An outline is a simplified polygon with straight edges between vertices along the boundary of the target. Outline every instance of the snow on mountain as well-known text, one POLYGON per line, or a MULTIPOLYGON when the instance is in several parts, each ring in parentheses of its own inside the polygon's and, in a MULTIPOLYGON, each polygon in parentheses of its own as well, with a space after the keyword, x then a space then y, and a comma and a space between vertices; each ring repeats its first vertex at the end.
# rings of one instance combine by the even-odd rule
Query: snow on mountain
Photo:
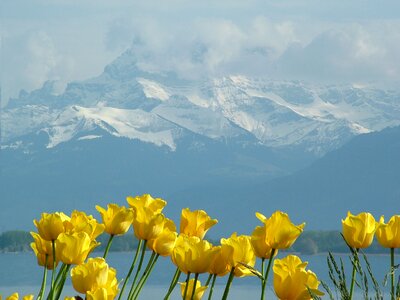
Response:
MULTIPOLYGON (((63 142, 69 141, 81 132, 88 132, 98 127, 115 136, 136 139, 159 146, 164 145, 175 151, 174 135, 177 130, 176 126, 158 117, 154 114, 137 109, 137 110, 120 109, 109 107, 99 106, 91 108, 87 108, 78 106, 70 106, 64 110, 50 123, 48 127, 41 129, 49 134, 49 143, 46 147, 51 148, 63 142)), ((80 140, 84 139, 81 136, 80 140)))
POLYGON ((138 82, 142 85, 144 94, 148 98, 153 98, 158 99, 162 101, 164 101, 168 99, 170 95, 166 92, 164 88, 156 82, 142 78, 138 78, 138 82))
POLYGON ((220 138, 224 137, 228 138, 240 135, 244 133, 244 130, 239 127, 234 126, 231 122, 223 116, 221 112, 211 110, 194 104, 184 97, 174 96, 167 101, 159 105, 151 111, 152 112, 167 120, 198 134, 213 138, 220 138))
POLYGON ((63 94, 55 95, 52 91, 52 83, 48 82, 40 89, 29 93, 21 92, 19 99, 12 99, 2 113, 2 143, 6 144, 26 134, 44 131, 49 135, 48 147, 54 147, 77 136, 98 127, 116 136, 137 139, 159 146, 165 145, 173 150, 180 136, 177 132, 182 129, 213 139, 233 138, 245 135, 251 136, 260 143, 270 147, 299 146, 310 152, 320 155, 338 147, 354 135, 380 130, 386 127, 400 124, 400 92, 350 86, 317 86, 295 81, 274 81, 261 78, 250 78, 243 76, 235 76, 195 81, 189 81, 178 78, 173 74, 160 74, 144 72, 137 67, 134 54, 128 50, 104 69, 103 73, 96 77, 80 82, 70 83, 63 94))
POLYGON ((36 131, 46 126, 57 114, 57 110, 52 109, 48 106, 40 105, 24 105, 24 106, 6 109, 1 110, 1 141, 6 142, 11 139, 28 134, 28 133, 36 131))

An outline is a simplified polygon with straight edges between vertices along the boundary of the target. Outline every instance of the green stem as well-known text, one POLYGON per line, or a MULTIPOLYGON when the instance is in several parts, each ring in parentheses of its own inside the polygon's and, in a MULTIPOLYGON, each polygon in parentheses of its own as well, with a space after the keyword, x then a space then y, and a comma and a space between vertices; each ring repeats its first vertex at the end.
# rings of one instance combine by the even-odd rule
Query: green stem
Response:
POLYGON ((352 300, 354 288, 356 272, 356 270, 358 262, 358 250, 360 249, 355 249, 354 254, 354 260, 353 265, 352 276, 350 290, 350 296, 349 300, 352 300))
POLYGON ((209 274, 209 275, 206 282, 205 282, 204 286, 208 286, 213 276, 213 274, 209 274))
POLYGON ((53 294, 55 294, 57 286, 58 286, 60 281, 61 281, 64 270, 65 269, 67 265, 66 264, 62 264, 62 266, 60 268, 54 281, 54 289, 51 289, 48 295, 47 299, 53 299, 53 294))
POLYGON ((159 254, 156 254, 154 251, 150 261, 150 267, 146 268, 145 272, 143 273, 142 277, 139 282, 136 290, 135 290, 133 299, 137 299, 142 289, 151 273, 153 269, 155 264, 159 257, 159 254))
POLYGON ((164 300, 169 300, 169 298, 175 287, 178 281, 181 274, 181 272, 178 267, 177 267, 174 275, 171 281, 171 283, 167 293, 165 297, 164 296, 164 300))
POLYGON ((188 289, 190 274, 192 273, 188 272, 187 274, 186 283, 183 296, 183 300, 187 300, 186 298, 188 289))
POLYGON ((66 266, 63 271, 61 278, 61 279, 56 286, 56 291, 57 291, 56 295, 56 299, 58 300, 60 297, 65 284, 66 279, 68 274, 69 268, 70 270, 71 265, 66 265, 66 266))
POLYGON ((131 299, 131 298, 133 295, 133 293, 136 281, 140 272, 143 262, 145 254, 147 241, 144 241, 142 248, 141 255, 139 262, 138 268, 137 268, 135 276, 131 286, 131 288, 129 292, 128 297, 127 299, 131 299))
POLYGON ((139 280, 132 293, 132 299, 135 299, 138 288, 139 289, 142 282, 150 268, 153 260, 155 256, 155 252, 152 252, 151 256, 148 261, 145 269, 139 279, 139 280))
POLYGON ((107 256, 111 245, 112 241, 114 237, 115 236, 111 234, 108 240, 108 242, 103 255, 103 257, 105 260, 107 256))
POLYGON ((234 277, 234 272, 235 268, 233 266, 232 268, 226 285, 222 299, 222 300, 226 300, 228 296, 229 290, 234 277))
POLYGON ((122 296, 127 283, 131 274, 132 273, 136 263, 140 250, 141 247, 143 243, 143 240, 139 240, 136 251, 133 261, 126 277, 124 281, 124 283, 118 298, 118 300, 120 300, 122 296))
POLYGON ((45 258, 45 260, 43 276, 41 287, 40 291, 38 295, 37 300, 41 300, 45 291, 47 275, 47 268, 48 256, 46 253, 45 258))
POLYGON ((56 259, 55 244, 55 240, 52 240, 52 245, 53 263, 53 267, 51 279, 51 299, 54 299, 54 292, 53 292, 55 287, 54 283, 54 276, 56 265, 56 259))
POLYGON ((199 273, 196 273, 195 276, 193 287, 192 289, 191 300, 195 299, 194 298, 196 288, 197 280, 198 282, 199 273))
POLYGON ((218 274, 213 274, 213 276, 211 286, 209 293, 208 300, 211 300, 212 296, 215 283, 217 275, 218 274))
POLYGON ((276 251, 276 249, 272 249, 271 252, 271 254, 268 263, 267 268, 264 275, 264 279, 262 281, 262 288, 261 299, 264 299, 265 295, 265 291, 268 278, 269 273, 271 268, 273 259, 276 251))
MULTIPOLYGON (((264 300, 265 298, 264 294, 265 292, 264 284, 265 280, 265 278, 262 278, 261 281, 261 299, 264 300)), ((263 256, 261 266, 261 273, 264 277, 265 262, 265 259, 263 256)))
POLYGON ((67 265, 63 263, 58 272, 55 280, 55 286, 57 286, 62 278, 62 276, 64 272, 65 268, 69 265, 67 265))
POLYGON ((390 248, 391 260, 391 299, 394 300, 395 300, 396 295, 395 294, 395 279, 394 272, 395 274, 394 263, 394 248, 390 248))

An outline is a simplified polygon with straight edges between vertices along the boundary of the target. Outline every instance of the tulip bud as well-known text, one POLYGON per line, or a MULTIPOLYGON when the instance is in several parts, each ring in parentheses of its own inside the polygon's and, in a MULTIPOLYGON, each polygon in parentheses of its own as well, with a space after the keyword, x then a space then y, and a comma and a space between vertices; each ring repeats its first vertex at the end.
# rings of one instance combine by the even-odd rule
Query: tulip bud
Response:
MULTIPOLYGON (((34 232, 30 232, 34 240, 30 245, 34 252, 37 258, 38 263, 41 267, 46 265, 47 269, 53 269, 53 257, 52 246, 52 242, 44 240, 40 235, 34 232), (47 257, 47 264, 46 261, 46 255, 47 257)), ((58 258, 56 256, 56 267, 58 263, 58 258)))
MULTIPOLYGON (((280 211, 277 211, 272 214, 270 218, 266 218, 265 216, 260 213, 256 213, 257 218, 264 223, 263 231, 265 229, 265 242, 264 249, 259 249, 262 255, 266 256, 268 255, 264 251, 268 247, 275 249, 285 249, 290 248, 302 232, 305 225, 305 223, 298 225, 294 225, 287 214, 280 211)), ((257 234, 261 234, 258 231, 257 234)))
POLYGON ((56 212, 50 214, 46 213, 42 213, 40 221, 34 220, 34 224, 37 228, 39 233, 42 238, 49 241, 53 241, 57 239, 57 238, 61 233, 65 232, 65 228, 66 222, 70 221, 70 218, 63 213, 56 212))
POLYGON ((211 263, 211 259, 214 251, 216 251, 208 241, 202 240, 197 237, 189 237, 185 235, 179 235, 176 241, 175 247, 173 250, 171 258, 174 263, 180 270, 186 274, 191 273, 198 274, 207 272, 211 263))
POLYGON ((400 248, 400 215, 396 215, 392 216, 387 224, 384 223, 384 217, 382 216, 377 227, 376 234, 377 239, 379 243, 382 247, 389 248, 400 248))
POLYGON ((181 214, 180 229, 180 234, 185 234, 189 236, 196 236, 203 239, 207 231, 213 226, 219 222, 215 219, 212 219, 206 212, 202 210, 190 211, 188 208, 183 209, 181 214))
POLYGON ((369 213, 364 212, 359 214, 355 216, 348 212, 346 219, 342 221, 343 236, 349 246, 358 249, 362 248, 366 248, 370 246, 373 240, 374 234, 377 228, 377 224, 373 216, 369 213))
POLYGON ((309 291, 312 291, 315 295, 320 296, 325 295, 318 290, 319 283, 317 276, 311 270, 306 270, 307 262, 302 262, 300 258, 294 255, 290 255, 282 259, 275 259, 273 267, 274 277, 273 285, 276 294, 279 299, 302 299, 307 300, 312 298, 309 291))
POLYGON ((207 288, 207 286, 201 286, 201 284, 200 280, 197 280, 196 282, 195 289, 195 293, 193 298, 191 298, 192 292, 193 294, 194 282, 195 281, 193 278, 189 280, 188 286, 185 299, 184 297, 183 299, 184 295, 185 297, 184 292, 186 288, 186 282, 180 283, 181 287, 181 293, 183 300, 191 300, 189 299, 200 300, 203 296, 203 295, 207 288))
POLYGON ((87 262, 75 267, 71 270, 71 278, 74 289, 78 292, 87 295, 87 299, 112 299, 118 294, 118 282, 116 276, 116 270, 109 267, 105 260, 102 258, 89 258, 87 262), (106 296, 106 298, 101 297, 106 296))
POLYGON ((124 206, 119 206, 116 204, 107 204, 107 210, 97 205, 96 208, 102 216, 103 223, 105 226, 105 230, 108 234, 113 235, 119 235, 124 234, 128 231, 131 224, 133 220, 133 213, 132 209, 125 208, 124 206))
POLYGON ((233 233, 230 238, 225 239, 221 239, 221 247, 222 255, 226 261, 227 261, 231 268, 234 267, 234 276, 239 277, 253 275, 252 271, 248 268, 246 266, 254 267, 256 259, 250 240, 250 236, 243 235, 237 236, 237 234, 233 233))
POLYGON ((56 242, 56 257, 61 261, 66 264, 80 264, 84 262, 91 251, 99 244, 91 240, 88 234, 84 232, 77 232, 79 233, 68 234, 64 233, 60 235, 56 242))
POLYGON ((91 215, 86 215, 86 212, 75 211, 72 212, 70 221, 66 223, 66 228, 68 233, 79 232, 85 232, 89 235, 92 240, 95 240, 99 235, 103 233, 105 227, 103 224, 99 224, 95 218, 91 215))

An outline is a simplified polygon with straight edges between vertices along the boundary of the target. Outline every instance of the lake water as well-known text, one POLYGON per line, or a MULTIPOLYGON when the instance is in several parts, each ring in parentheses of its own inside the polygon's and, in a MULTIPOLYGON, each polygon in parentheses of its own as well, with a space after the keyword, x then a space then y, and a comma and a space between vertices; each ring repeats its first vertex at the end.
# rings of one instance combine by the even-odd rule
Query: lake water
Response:
MULTIPOLYGON (((7 296, 16 291, 20 292, 20 295, 30 293, 37 294, 42 278, 42 268, 37 265, 36 259, 33 253, 0 253, 0 295, 7 296)), ((160 257, 148 281, 141 294, 140 299, 162 299, 166 292, 175 269, 169 258, 160 257)), ((260 291, 259 280, 255 277, 250 277, 246 278, 235 278, 230 293, 229 299, 237 300, 242 299, 258 299, 260 291)), ((110 252, 107 260, 109 265, 117 269, 117 278, 121 278, 125 276, 129 268, 132 261, 133 254, 126 252, 110 252)), ((330 283, 326 259, 326 255, 311 255, 313 256, 302 255, 301 260, 309 262, 308 268, 315 272, 320 280, 330 283)), ((378 281, 382 283, 384 279, 384 275, 389 271, 389 255, 370 255, 368 257, 373 271, 378 281)), ((217 278, 217 280, 213 299, 221 299, 226 281, 227 277, 217 278)), ((76 295, 71 285, 71 281, 67 281, 63 295, 68 296, 76 295)), ((351 266, 347 263, 349 260, 347 255, 334 255, 338 258, 341 257, 346 264, 346 270, 350 280, 351 266)), ((271 286, 268 287, 267 299, 275 299, 271 286)), ((179 289, 177 286, 171 299, 181 299, 179 293, 179 289)), ((203 284, 206 279, 206 276, 202 275, 200 278, 203 284)), ((91 257, 100 256, 103 253, 93 253, 91 257)), ((182 275, 179 281, 184 281, 184 276, 182 275)), ((269 283, 272 284, 272 275, 269 279, 269 283)), ((356 297, 361 299, 361 294, 356 297)), ((398 257, 396 257, 396 263, 398 263, 398 257)))

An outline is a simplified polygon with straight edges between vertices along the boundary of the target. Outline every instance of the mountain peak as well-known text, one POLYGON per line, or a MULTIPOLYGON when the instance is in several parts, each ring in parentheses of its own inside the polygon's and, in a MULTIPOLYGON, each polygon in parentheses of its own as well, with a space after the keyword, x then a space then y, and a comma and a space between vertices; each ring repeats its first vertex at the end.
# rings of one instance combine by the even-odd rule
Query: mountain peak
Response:
POLYGON ((142 71, 138 68, 137 63, 137 59, 133 50, 132 49, 128 49, 104 68, 104 73, 113 79, 125 81, 134 78, 139 75, 142 71))
MULTIPOLYGON (((156 129, 147 131, 149 125, 144 123, 140 130, 137 123, 125 117, 138 118, 144 116, 163 120, 169 124, 207 138, 217 139, 247 136, 267 147, 298 147, 319 156, 340 146, 355 135, 372 131, 400 124, 400 93, 352 86, 318 86, 298 81, 278 81, 262 78, 252 78, 238 74, 198 81, 190 81, 179 79, 173 74, 162 74, 150 73, 140 69, 133 49, 129 49, 104 68, 104 72, 96 77, 68 84, 64 92, 59 95, 54 94, 54 82, 46 82, 43 87, 30 93, 21 92, 20 97, 10 102, 3 113, 2 118, 5 129, 2 128, 3 142, 18 138, 21 134, 32 133, 44 128, 53 128, 58 121, 56 118, 68 114, 73 106, 80 107, 79 112, 90 109, 91 119, 100 120, 114 128, 105 119, 104 111, 114 116, 113 123, 135 124, 136 135, 132 135, 132 130, 116 130, 123 137, 145 139, 140 133, 158 132, 158 123, 151 123, 156 129), (45 110, 49 111, 47 118, 40 114, 45 110), (113 109, 117 109, 121 112, 115 115, 113 109)), ((171 135, 168 140, 148 138, 156 145, 167 145, 173 150, 180 135, 171 135)))

